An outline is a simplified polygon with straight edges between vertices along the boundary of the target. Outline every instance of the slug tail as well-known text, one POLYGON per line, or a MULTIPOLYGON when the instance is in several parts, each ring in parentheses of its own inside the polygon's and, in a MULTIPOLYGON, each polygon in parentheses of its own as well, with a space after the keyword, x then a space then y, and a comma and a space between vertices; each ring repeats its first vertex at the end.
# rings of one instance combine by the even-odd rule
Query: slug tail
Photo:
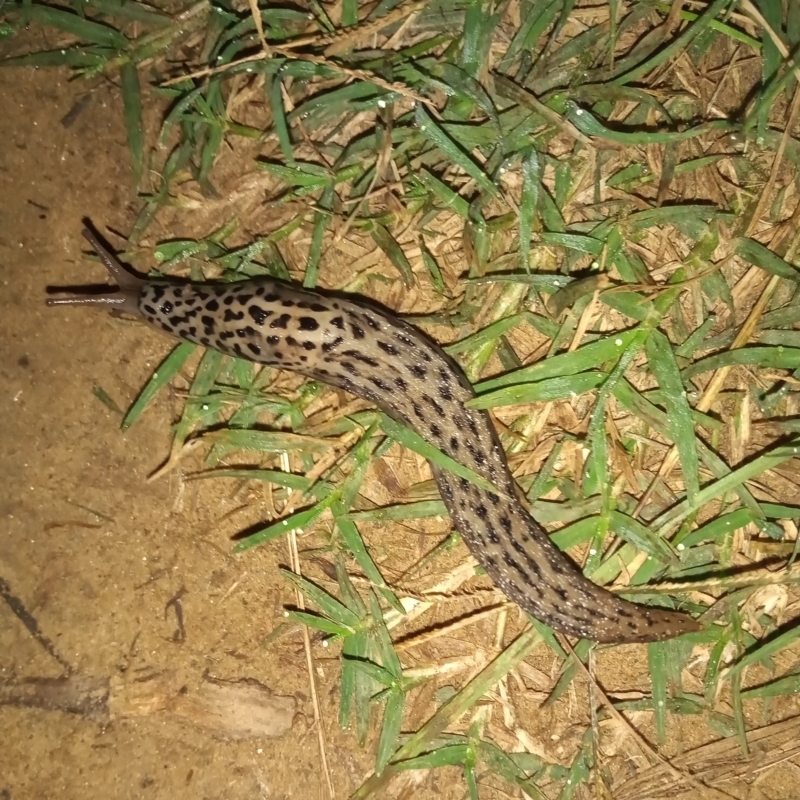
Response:
POLYGON ((142 316, 139 306, 140 295, 147 282, 131 273, 105 246, 90 229, 84 228, 83 234, 99 257, 112 278, 120 288, 116 291, 94 294, 49 298, 45 301, 47 306, 71 305, 90 305, 111 306, 112 314, 118 316, 123 312, 138 317, 142 316))

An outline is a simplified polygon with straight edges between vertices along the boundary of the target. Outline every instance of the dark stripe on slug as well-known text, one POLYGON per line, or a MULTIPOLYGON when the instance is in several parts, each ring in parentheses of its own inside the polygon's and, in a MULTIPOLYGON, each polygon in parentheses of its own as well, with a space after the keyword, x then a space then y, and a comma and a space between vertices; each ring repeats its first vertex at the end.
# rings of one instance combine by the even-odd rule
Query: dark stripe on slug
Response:
POLYGON ((337 347, 344 341, 342 337, 337 337, 332 341, 323 343, 322 349, 325 353, 329 353, 337 347))
POLYGON ((379 348, 385 352, 390 355, 395 356, 399 355, 399 350, 392 344, 388 342, 378 339, 376 342, 379 348))
POLYGON ((375 376, 370 376, 369 381, 378 388, 387 393, 391 392, 391 387, 384 381, 380 378, 375 376))
POLYGON ((380 366, 378 361, 364 354, 357 350, 350 349, 343 351, 343 355, 353 358, 372 367, 377 368, 380 366))
POLYGON ((523 545, 519 542, 512 538, 510 540, 511 544, 515 551, 523 557, 528 568, 536 577, 537 579, 541 579, 542 575, 541 567, 537 564, 535 560, 530 557, 523 545))
POLYGON ((443 407, 433 398, 428 395, 424 395, 423 399, 430 404, 433 408, 436 414, 443 418, 445 413, 443 407))

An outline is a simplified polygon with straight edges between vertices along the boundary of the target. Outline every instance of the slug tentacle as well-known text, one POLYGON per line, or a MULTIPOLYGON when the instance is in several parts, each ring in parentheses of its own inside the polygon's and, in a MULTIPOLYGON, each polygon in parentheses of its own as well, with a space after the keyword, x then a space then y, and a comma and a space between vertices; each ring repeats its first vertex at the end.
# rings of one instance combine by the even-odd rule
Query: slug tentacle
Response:
POLYGON ((118 290, 96 294, 48 298, 45 304, 49 306, 68 305, 99 305, 112 307, 112 313, 118 315, 123 312, 139 317, 143 316, 139 308, 139 299, 144 287, 148 285, 148 281, 133 274, 108 250, 93 232, 85 227, 83 234, 99 257, 112 278, 118 286, 118 290))
MULTIPOLYGON (((432 468, 443 500, 467 547, 501 590, 527 612, 562 632, 600 642, 648 642, 672 637, 701 627, 692 617, 674 611, 633 604, 592 583, 553 544, 546 532, 527 512, 516 496, 514 480, 491 420, 487 414, 464 405, 475 393, 457 364, 425 335, 388 312, 369 304, 303 290, 265 278, 230 284, 175 284, 163 281, 131 284, 126 272, 120 295, 138 299, 138 313, 156 327, 176 337, 274 367, 291 370, 341 388, 366 399, 411 428, 442 452, 486 478, 498 491, 487 490, 436 467, 432 468)), ((87 235, 114 276, 120 279, 122 266, 87 235)))

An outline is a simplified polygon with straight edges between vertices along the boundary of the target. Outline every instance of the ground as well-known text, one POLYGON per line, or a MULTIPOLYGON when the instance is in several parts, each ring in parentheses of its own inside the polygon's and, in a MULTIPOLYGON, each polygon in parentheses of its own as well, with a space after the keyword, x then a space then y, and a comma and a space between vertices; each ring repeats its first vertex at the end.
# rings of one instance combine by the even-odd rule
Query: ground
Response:
MULTIPOLYGON (((0 511, 5 524, 0 544, 0 571, 8 601, 0 607, 0 679, 8 683, 62 676, 65 670, 12 612, 9 598, 16 598, 73 674, 129 689, 151 676, 167 675, 177 694, 195 692, 207 677, 223 681, 254 680, 296 703, 290 729, 278 738, 225 740, 171 713, 119 713, 106 723, 78 714, 9 705, 0 709, 0 799, 5 800, 95 798, 284 798, 328 796, 320 758, 302 638, 297 633, 265 644, 293 595, 275 568, 290 559, 282 541, 234 558, 229 537, 259 520, 260 506, 249 507, 222 482, 186 482, 171 474, 149 483, 146 478, 168 457, 169 430, 179 398, 164 395, 124 436, 120 431, 121 417, 96 396, 99 387, 123 410, 173 344, 149 329, 115 320, 101 311, 44 307, 47 288, 105 282, 101 267, 84 258, 83 217, 105 230, 129 231, 138 209, 117 95, 113 87, 94 84, 90 98, 73 121, 64 118, 87 93, 87 85, 58 70, 0 70, 0 261, 2 272, 0 368, 4 389, 0 397, 0 511), (180 597, 186 637, 179 636, 174 599, 180 597)), ((336 797, 346 797, 366 778, 372 766, 372 748, 359 749, 354 734, 337 728, 338 664, 316 647, 315 665, 325 740, 336 797)), ((552 757, 570 751, 571 714, 586 719, 585 698, 571 696, 553 710, 527 706, 539 717, 524 720, 538 737, 529 746, 552 757)), ((599 667, 606 686, 647 689, 644 649, 623 648, 599 667)), ((462 780, 454 770, 423 775, 415 797, 464 797, 462 780)), ((755 797, 790 798, 796 773, 790 765, 759 784, 755 797)), ((707 731, 693 735, 690 720, 670 731, 672 752, 709 740, 707 731)), ((554 658, 541 656, 527 679, 553 678, 554 658)), ((416 724, 426 720, 433 697, 425 696, 416 724)), ((482 796, 506 796, 494 783, 482 796)))
MULTIPOLYGON (((60 122, 87 90, 86 83, 71 82, 66 71, 0 71, 0 140, 0 262, 2 269, 0 440, 1 506, 4 532, 0 542, 0 575, 77 675, 138 680, 144 674, 176 671, 179 686, 195 687, 206 673, 225 680, 249 677, 298 702, 292 730, 282 738, 231 743, 216 739, 165 713, 112 723, 104 727, 79 716, 50 711, 4 708, 0 714, 0 798, 295 797, 300 787, 312 797, 322 791, 316 737, 311 727, 306 668, 301 639, 267 650, 260 643, 278 622, 289 597, 274 568, 287 554, 266 547, 242 560, 231 557, 229 540, 238 521, 215 522, 239 503, 221 487, 188 483, 180 496, 170 477, 148 484, 146 478, 167 455, 170 403, 157 404, 127 435, 120 434, 120 418, 97 399, 92 390, 100 386, 123 409, 131 402, 149 371, 171 348, 171 342, 140 327, 121 323, 100 312, 45 308, 46 288, 104 282, 101 268, 83 258, 82 218, 124 231, 136 213, 125 135, 113 92, 99 90, 70 127, 60 122), (187 639, 175 643, 176 617, 165 605, 181 591, 187 639)), ((57 677, 63 672, 4 604, 0 611, 0 663, 4 680, 57 677)), ((342 796, 366 773, 368 760, 335 725, 336 696, 321 696, 336 785, 342 796)), ((319 669, 326 689, 337 667, 323 662, 319 669)))

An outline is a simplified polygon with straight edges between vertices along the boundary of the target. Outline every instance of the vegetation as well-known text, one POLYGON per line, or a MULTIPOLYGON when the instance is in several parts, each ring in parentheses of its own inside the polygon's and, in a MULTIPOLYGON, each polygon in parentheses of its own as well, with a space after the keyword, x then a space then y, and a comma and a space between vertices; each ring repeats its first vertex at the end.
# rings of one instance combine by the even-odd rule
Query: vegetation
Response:
MULTIPOLYGON (((287 578, 300 593, 289 623, 320 631, 341 653, 340 723, 375 745, 375 772, 353 797, 380 797, 391 779, 404 770, 460 766, 469 797, 479 797, 479 783, 506 781, 535 798, 571 798, 593 773, 620 797, 651 797, 654 784, 698 792, 741 773, 735 760, 720 771, 717 749, 706 760, 677 756, 667 734, 688 717, 748 753, 747 734, 775 716, 800 684, 795 653, 800 632, 788 612, 797 554, 800 352, 798 164, 800 5, 772 0, 712 0, 698 3, 445 0, 257 7, 220 0, 160 8, 118 0, 76 0, 63 6, 5 1, 4 37, 40 25, 59 35, 58 48, 7 58, 4 65, 67 66, 89 81, 101 76, 117 85, 142 207, 130 234, 131 254, 156 216, 180 229, 206 224, 203 235, 162 242, 154 252, 161 272, 229 280, 265 274, 377 296, 444 343, 477 387, 475 406, 494 412, 513 469, 533 511, 595 582, 612 585, 645 602, 669 597, 708 623, 701 633, 646 647, 652 690, 633 699, 606 695, 593 676, 596 658, 615 649, 567 641, 492 599, 497 628, 486 662, 419 664, 432 656, 425 643, 488 617, 459 584, 473 575, 470 566, 434 586, 420 574, 454 562, 446 534, 421 563, 398 565, 392 544, 364 543, 364 529, 381 520, 428 532, 445 511, 428 479, 403 489, 402 502, 378 507, 364 488, 380 458, 400 458, 396 442, 436 460, 414 436, 361 403, 337 411, 329 387, 308 383, 278 394, 271 370, 204 352, 173 433, 173 464, 199 441, 206 445, 206 477, 268 482, 283 516, 238 542, 239 550, 282 536, 312 531, 287 578), (519 721, 504 721, 509 735, 497 742, 494 707, 514 718, 507 675, 526 685, 523 660, 546 647, 561 664, 546 705, 588 680, 590 712, 572 750, 558 759, 531 754, 519 721), (423 726, 408 729, 407 698, 439 674, 454 684, 423 726), (632 751, 644 755, 633 776, 606 768, 603 753, 607 720, 623 727, 632 751), (330 559, 328 574, 303 554, 330 559), (646 719, 648 744, 630 720, 646 719), (420 615, 434 608, 436 627, 420 615)), ((156 370, 122 423, 127 429, 188 360, 193 348, 181 343, 156 370)))

